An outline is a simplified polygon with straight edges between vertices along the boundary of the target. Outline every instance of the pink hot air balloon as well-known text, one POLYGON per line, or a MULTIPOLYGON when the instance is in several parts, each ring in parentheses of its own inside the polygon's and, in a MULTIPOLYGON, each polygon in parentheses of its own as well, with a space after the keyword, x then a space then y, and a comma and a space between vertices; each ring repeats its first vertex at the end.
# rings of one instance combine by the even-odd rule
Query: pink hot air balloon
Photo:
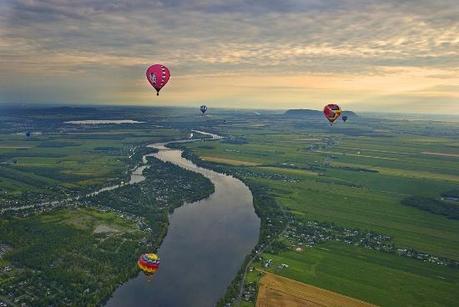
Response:
POLYGON ((168 68, 165 66, 161 64, 154 64, 147 69, 146 74, 147 79, 152 86, 156 89, 157 93, 159 96, 159 92, 163 86, 167 83, 170 77, 170 73, 168 68))

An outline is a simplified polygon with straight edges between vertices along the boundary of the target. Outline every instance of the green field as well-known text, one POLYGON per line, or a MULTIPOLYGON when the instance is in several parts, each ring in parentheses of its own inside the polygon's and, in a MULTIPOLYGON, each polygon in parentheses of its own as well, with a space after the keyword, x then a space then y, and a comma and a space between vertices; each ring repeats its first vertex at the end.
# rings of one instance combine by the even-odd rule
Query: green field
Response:
MULTIPOLYGON (((310 144, 297 144, 296 139, 311 138, 311 135, 270 135, 243 135, 253 142, 245 145, 236 145, 220 143, 187 145, 199 156, 214 157, 260 163, 260 166, 246 167, 246 169, 261 170, 275 174, 289 174, 297 178, 298 182, 283 182, 257 178, 258 182, 271 188, 273 194, 284 207, 291 209, 298 217, 322 221, 331 221, 342 225, 377 231, 393 236, 398 245, 411 247, 435 254, 459 260, 459 222, 413 208, 401 206, 400 201, 407 196, 414 195, 434 197, 438 198, 442 192, 456 188, 459 183, 449 177, 459 177, 459 157, 452 162, 445 162, 443 157, 418 155, 414 154, 405 158, 402 153, 415 148, 421 151, 429 150, 431 142, 417 143, 413 140, 411 146, 402 138, 397 138, 399 147, 392 137, 387 145, 382 144, 382 140, 378 138, 372 144, 369 138, 339 138, 341 143, 324 153, 305 150, 310 144), (379 153, 378 156, 387 158, 397 156, 400 160, 396 166, 392 160, 366 158, 362 161, 360 156, 341 156, 336 154, 347 141, 360 148, 361 154, 368 148, 385 148, 390 153, 379 153), (415 165, 426 165, 419 169, 420 176, 408 176, 405 171, 414 172, 415 165), (378 168, 393 169, 394 173, 370 172, 364 170, 377 170, 378 168), (336 166, 345 162, 348 168, 336 166), (422 174, 434 174, 433 178, 422 174), (262 166, 276 165, 276 168, 262 166)), ((452 146, 451 140, 445 138, 441 144, 436 138, 437 148, 452 146)), ((323 136, 315 135, 316 143, 323 142, 323 136)))
POLYGON ((95 191, 99 187, 105 186, 126 176, 129 169, 139 162, 133 154, 144 144, 183 136, 179 131, 171 129, 156 129, 141 127, 123 128, 112 127, 108 128, 90 129, 81 129, 77 132, 71 131, 51 131, 28 138, 18 134, 0 134, 1 143, 0 148, 0 206, 9 206, 8 201, 19 200, 26 204, 33 194, 35 199, 52 200, 79 193, 95 191))
MULTIPOLYGON (((405 134, 387 125, 384 135, 372 136, 347 131, 360 128, 358 124, 328 132, 299 129, 288 120, 257 129, 247 123, 246 129, 228 127, 221 131, 245 142, 236 143, 226 141, 197 143, 185 145, 196 155, 223 168, 245 180, 253 181, 266 188, 270 195, 275 198, 282 208, 294 216, 296 223, 311 221, 327 222, 364 231, 372 231, 389 236, 397 248, 407 248, 459 261, 459 221, 416 208, 402 205, 402 199, 414 196, 440 200, 442 192, 457 189, 459 182, 459 139, 451 134, 433 136, 418 127, 418 123, 404 123, 405 134)), ((291 263, 289 269, 284 269, 281 274, 294 279, 385 306, 398 306, 418 305, 423 301, 425 306, 452 306, 459 297, 457 293, 459 269, 427 263, 411 258, 328 242, 306 249, 302 255, 292 250, 274 256, 267 253, 264 257, 272 257, 276 263, 291 263)), ((256 273, 250 273, 245 283, 253 281, 256 273)), ((375 131, 366 126, 370 134, 375 131)), ((438 129, 444 127, 440 122, 438 129)))
MULTIPOLYGON (((306 248, 303 252, 288 251, 275 255, 266 253, 263 257, 273 259, 273 264, 269 271, 286 277, 351 296, 377 305, 388 306, 454 306, 457 300, 457 289, 459 285, 459 270, 451 270, 447 268, 412 260, 405 258, 360 248, 344 246, 340 243, 330 242, 315 248, 306 248), (280 269, 276 267, 282 263, 287 264, 288 268, 280 269)), ((256 274, 255 270, 248 279, 254 278, 256 274)), ((260 265, 260 269, 267 270, 260 265)))

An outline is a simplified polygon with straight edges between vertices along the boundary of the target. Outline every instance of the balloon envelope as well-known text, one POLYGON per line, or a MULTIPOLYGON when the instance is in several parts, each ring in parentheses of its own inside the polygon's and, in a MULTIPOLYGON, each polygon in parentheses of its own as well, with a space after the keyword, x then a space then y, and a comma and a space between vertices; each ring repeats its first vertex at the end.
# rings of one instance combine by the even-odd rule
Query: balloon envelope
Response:
POLYGON ((207 111, 207 106, 206 105, 202 105, 201 107, 200 105, 200 109, 203 114, 207 111))
POLYGON ((165 66, 161 64, 155 64, 151 66, 146 70, 146 75, 147 79, 152 86, 154 87, 157 92, 157 95, 159 95, 159 91, 166 85, 170 77, 170 73, 169 69, 165 66))
POLYGON ((137 264, 140 270, 141 270, 146 274, 153 274, 158 270, 160 263, 160 259, 156 254, 152 253, 148 253, 140 256, 137 262, 137 264))
POLYGON ((325 106, 323 111, 324 115, 331 124, 337 119, 339 118, 342 112, 340 107, 336 104, 329 104, 325 106))
POLYGON ((345 114, 343 117, 342 115, 342 119, 345 123, 346 122, 348 118, 345 114))

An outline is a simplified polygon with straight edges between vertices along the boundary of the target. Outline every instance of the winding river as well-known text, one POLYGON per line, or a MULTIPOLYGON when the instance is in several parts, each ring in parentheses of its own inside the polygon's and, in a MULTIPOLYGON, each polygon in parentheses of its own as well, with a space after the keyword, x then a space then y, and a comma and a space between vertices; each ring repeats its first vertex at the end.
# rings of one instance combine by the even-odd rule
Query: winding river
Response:
MULTIPOLYGON (((150 282, 141 274, 118 287, 106 306, 197 306, 201 307, 212 306, 224 295, 226 289, 240 268, 245 257, 255 245, 258 239, 260 222, 254 211, 252 195, 248 187, 236 178, 199 167, 180 156, 183 151, 166 148, 167 143, 157 143, 149 146, 160 151, 149 155, 166 162, 170 162, 185 169, 201 174, 211 180, 215 187, 215 192, 205 199, 192 203, 187 203, 177 209, 170 215, 168 232, 158 252, 161 258, 161 267, 150 282)), ((142 171, 149 166, 145 165, 134 171, 130 184, 143 180, 142 171)), ((206 134, 216 139, 221 137, 200 131, 192 131, 197 133, 206 134)), ((189 142, 189 139, 178 142, 189 142)))

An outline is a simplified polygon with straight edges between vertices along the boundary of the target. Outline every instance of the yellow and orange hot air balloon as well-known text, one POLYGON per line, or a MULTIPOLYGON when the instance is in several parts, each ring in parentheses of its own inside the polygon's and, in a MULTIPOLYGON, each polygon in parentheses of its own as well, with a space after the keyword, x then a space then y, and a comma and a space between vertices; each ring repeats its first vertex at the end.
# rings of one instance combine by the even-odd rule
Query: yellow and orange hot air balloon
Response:
POLYGON ((137 262, 139 269, 143 271, 147 278, 147 279, 151 279, 156 272, 159 268, 160 263, 160 259, 156 254, 152 253, 147 253, 140 256, 137 262))

